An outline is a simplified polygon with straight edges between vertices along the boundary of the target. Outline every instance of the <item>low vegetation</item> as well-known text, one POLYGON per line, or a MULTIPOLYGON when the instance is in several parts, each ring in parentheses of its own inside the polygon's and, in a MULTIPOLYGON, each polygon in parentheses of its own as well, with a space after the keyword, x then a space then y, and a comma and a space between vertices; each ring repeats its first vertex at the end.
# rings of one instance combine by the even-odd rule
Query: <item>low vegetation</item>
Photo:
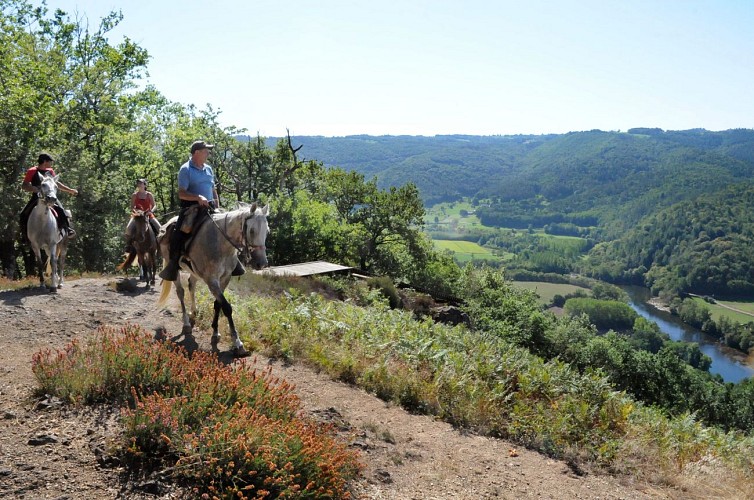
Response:
POLYGON ((72 403, 119 403, 123 405, 122 418, 124 432, 115 452, 137 473, 142 468, 168 470, 177 481, 188 483, 199 498, 206 494, 214 498, 342 498, 349 496, 345 486, 359 471, 358 457, 343 444, 336 441, 326 429, 299 417, 300 407, 298 399, 286 383, 273 381, 267 372, 223 366, 213 355, 197 352, 190 356, 166 343, 156 342, 143 329, 132 325, 119 331, 103 327, 97 336, 84 345, 74 342, 60 352, 44 351, 34 356, 33 369, 41 394, 52 394, 72 403))
MULTIPOLYGON (((628 474, 656 481, 673 481, 704 464, 741 496, 754 494, 751 478, 754 437, 704 424, 693 411, 670 412, 618 390, 608 373, 598 369, 600 357, 624 344, 616 337, 603 342, 589 332, 591 327, 578 318, 554 320, 541 312, 532 293, 502 284, 499 272, 473 272, 468 281, 475 286, 476 303, 468 307, 474 327, 442 325, 390 306, 385 284, 275 279, 253 276, 236 283, 231 298, 239 331, 255 333, 244 338, 248 345, 268 355, 313 366, 335 379, 358 385, 413 412, 435 415, 457 426, 508 439, 570 462, 576 467, 628 474), (547 345, 561 353, 563 358, 531 354, 547 345), (581 356, 582 348, 592 353, 585 366, 570 354, 581 356), (494 315, 485 314, 484 303, 496 303, 494 315)), ((138 472, 140 467, 160 467, 174 472, 176 479, 195 485, 196 491, 222 497, 310 493, 311 498, 338 496, 359 469, 357 458, 320 428, 298 418, 298 402, 285 384, 275 384, 263 373, 220 366, 213 357, 196 352, 191 360, 133 326, 118 332, 107 328, 85 346, 74 343, 59 353, 44 351, 35 356, 33 367, 41 393, 55 394, 67 401, 94 404, 108 402, 123 403, 124 436, 116 452, 138 472)), ((213 314, 212 299, 200 293, 198 324, 207 328, 213 314)), ((673 351, 665 350, 662 359, 678 360, 673 351)))
MULTIPOLYGON (((683 411, 669 418, 665 410, 648 406, 623 392, 617 391, 611 381, 597 369, 582 370, 556 358, 545 360, 488 329, 471 329, 461 326, 454 327, 416 319, 409 312, 390 309, 379 290, 351 292, 351 301, 331 301, 316 293, 299 293, 292 287, 281 297, 258 295, 239 284, 233 298, 241 331, 256 332, 244 340, 271 356, 306 363, 338 380, 358 385, 387 401, 397 402, 410 411, 435 415, 456 425, 494 436, 505 437, 560 458, 585 466, 649 477, 660 471, 671 477, 691 464, 712 457, 720 471, 748 485, 754 441, 738 430, 728 432, 703 424, 693 413, 683 411)), ((209 324, 212 312, 211 300, 206 296, 200 300, 199 324, 209 324)), ((565 335, 574 322, 567 321, 551 335, 565 335)), ((542 320, 526 316, 529 333, 542 320)))

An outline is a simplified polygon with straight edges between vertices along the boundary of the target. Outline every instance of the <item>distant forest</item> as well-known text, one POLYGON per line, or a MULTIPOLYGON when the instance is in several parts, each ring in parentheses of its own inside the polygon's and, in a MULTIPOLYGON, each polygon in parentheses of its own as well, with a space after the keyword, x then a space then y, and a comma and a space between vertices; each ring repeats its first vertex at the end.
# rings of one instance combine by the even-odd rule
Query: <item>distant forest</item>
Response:
MULTIPOLYGON (((611 282, 648 285, 669 293, 692 292, 734 296, 754 296, 754 256, 751 251, 753 230, 751 217, 754 164, 754 129, 737 129, 717 132, 700 129, 668 132, 658 128, 636 128, 623 132, 589 131, 547 135, 471 136, 398 136, 294 137, 303 157, 375 178, 382 188, 414 183, 427 207, 439 202, 472 199, 483 226, 524 229, 565 228, 574 235, 588 237, 596 243, 579 271, 611 282)), ((279 138, 267 138, 273 145, 279 138)))

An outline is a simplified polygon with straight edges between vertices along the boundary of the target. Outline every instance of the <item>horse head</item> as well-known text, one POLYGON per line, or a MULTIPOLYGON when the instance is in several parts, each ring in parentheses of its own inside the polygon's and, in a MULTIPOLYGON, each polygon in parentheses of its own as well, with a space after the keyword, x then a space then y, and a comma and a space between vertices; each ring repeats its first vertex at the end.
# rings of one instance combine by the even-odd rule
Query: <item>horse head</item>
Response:
POLYGON ((46 205, 51 206, 57 202, 57 182, 59 175, 54 176, 48 175, 42 175, 38 173, 41 178, 40 190, 38 193, 39 198, 43 199, 46 205))
POLYGON ((269 212, 269 204, 261 208, 254 204, 249 209, 249 214, 246 218, 244 224, 244 233, 245 247, 250 253, 252 267, 257 270, 268 267, 268 263, 266 255, 266 239, 269 232, 269 227, 267 219, 269 212))
POLYGON ((131 218, 127 226, 127 231, 134 240, 142 242, 146 241, 148 236, 148 232, 150 229, 147 213, 143 210, 139 209, 132 209, 131 218))

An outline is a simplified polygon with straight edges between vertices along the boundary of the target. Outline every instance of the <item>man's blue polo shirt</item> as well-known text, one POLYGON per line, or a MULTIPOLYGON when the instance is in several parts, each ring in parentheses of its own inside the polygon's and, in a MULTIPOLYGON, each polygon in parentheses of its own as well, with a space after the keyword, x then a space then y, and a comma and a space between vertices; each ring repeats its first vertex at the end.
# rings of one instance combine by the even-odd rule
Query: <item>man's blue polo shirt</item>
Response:
POLYGON ((178 174, 178 186, 191 194, 204 196, 211 203, 214 199, 214 174, 211 166, 205 163, 202 169, 196 167, 190 159, 189 161, 182 165, 178 174))

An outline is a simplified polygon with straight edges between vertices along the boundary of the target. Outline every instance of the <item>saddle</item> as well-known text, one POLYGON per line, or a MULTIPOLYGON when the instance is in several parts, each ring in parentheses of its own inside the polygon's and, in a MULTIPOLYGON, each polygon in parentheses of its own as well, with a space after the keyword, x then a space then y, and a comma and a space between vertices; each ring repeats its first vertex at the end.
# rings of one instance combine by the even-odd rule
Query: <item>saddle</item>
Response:
POLYGON ((60 212, 63 211, 69 222, 69 225, 72 218, 72 211, 56 206, 53 206, 50 208, 55 218, 57 225, 57 229, 62 233, 66 230, 61 221, 62 220, 62 216, 60 212))
MULTIPOLYGON (((182 260, 190 265, 190 262, 187 258, 187 254, 194 240, 194 237, 200 227, 201 227, 210 219, 210 215, 209 211, 198 206, 194 207, 193 206, 186 210, 180 229, 184 234, 183 248, 181 250, 182 260)), ((157 236, 158 246, 167 237, 169 242, 173 235, 171 234, 176 230, 177 216, 161 227, 159 235, 157 236)))

